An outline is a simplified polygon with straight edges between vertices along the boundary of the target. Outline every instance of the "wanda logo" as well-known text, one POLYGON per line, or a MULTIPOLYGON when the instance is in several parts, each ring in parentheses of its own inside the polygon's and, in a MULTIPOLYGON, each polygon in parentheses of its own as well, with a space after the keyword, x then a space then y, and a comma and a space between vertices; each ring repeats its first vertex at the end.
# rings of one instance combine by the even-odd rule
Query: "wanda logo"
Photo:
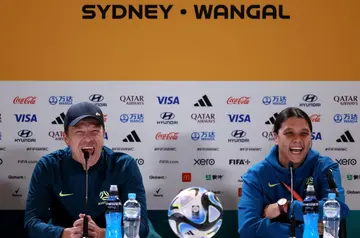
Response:
POLYGON ((320 122, 320 116, 322 115, 318 114, 314 114, 310 116, 310 120, 313 122, 320 122))
POLYGON ((227 100, 227 104, 249 104, 250 97, 249 97, 244 96, 239 98, 229 97, 227 100))
POLYGON ((36 96, 30 96, 23 98, 21 98, 18 96, 13 99, 13 104, 35 104, 36 102, 36 96))
POLYGON ((165 133, 158 132, 155 137, 156 140, 177 140, 179 135, 179 132, 175 132, 165 133))

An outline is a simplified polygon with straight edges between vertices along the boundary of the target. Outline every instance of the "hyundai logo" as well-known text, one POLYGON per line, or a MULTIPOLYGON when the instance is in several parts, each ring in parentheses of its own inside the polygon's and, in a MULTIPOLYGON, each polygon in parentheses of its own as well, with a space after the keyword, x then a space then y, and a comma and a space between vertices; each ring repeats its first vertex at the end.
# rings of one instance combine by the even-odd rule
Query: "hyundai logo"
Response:
POLYGON ((235 138, 241 138, 246 136, 246 132, 242 130, 236 130, 232 131, 231 135, 235 138))
POLYGON ((23 138, 27 138, 32 136, 34 134, 29 130, 22 130, 18 132, 18 136, 23 138))
POLYGON ((171 112, 164 112, 159 116, 164 120, 170 120, 175 118, 175 114, 171 112))
POLYGON ((102 95, 98 94, 94 94, 90 96, 89 99, 90 101, 95 102, 100 102, 104 100, 104 97, 102 95))
POLYGON ((307 94, 305 95, 304 95, 302 99, 306 102, 313 102, 317 101, 318 97, 316 95, 312 94, 307 94))

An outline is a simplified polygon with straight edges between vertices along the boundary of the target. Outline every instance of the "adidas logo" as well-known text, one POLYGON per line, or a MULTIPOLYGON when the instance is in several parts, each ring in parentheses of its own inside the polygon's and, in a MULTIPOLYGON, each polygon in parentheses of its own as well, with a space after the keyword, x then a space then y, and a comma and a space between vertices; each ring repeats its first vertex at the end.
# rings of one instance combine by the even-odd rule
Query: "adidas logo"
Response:
POLYGON ((268 121, 265 122, 266 125, 270 125, 275 123, 276 118, 278 115, 278 113, 274 113, 272 117, 270 117, 268 121))
POLYGON ((141 141, 135 130, 132 130, 134 131, 130 131, 132 132, 126 136, 127 137, 123 139, 123 142, 141 142, 141 141))
POLYGON ((355 142, 354 138, 352 136, 348 130, 344 133, 344 134, 340 136, 341 137, 337 139, 336 142, 355 142))
POLYGON ((184 233, 186 235, 194 235, 194 234, 190 229, 188 232, 184 233))
POLYGON ((204 95, 203 97, 202 95, 202 98, 198 100, 198 102, 193 105, 196 107, 212 107, 212 105, 208 97, 206 96, 208 95, 204 95))
POLYGON ((50 123, 52 124, 64 124, 65 114, 66 113, 61 113, 60 116, 56 117, 56 119, 55 120, 50 123))

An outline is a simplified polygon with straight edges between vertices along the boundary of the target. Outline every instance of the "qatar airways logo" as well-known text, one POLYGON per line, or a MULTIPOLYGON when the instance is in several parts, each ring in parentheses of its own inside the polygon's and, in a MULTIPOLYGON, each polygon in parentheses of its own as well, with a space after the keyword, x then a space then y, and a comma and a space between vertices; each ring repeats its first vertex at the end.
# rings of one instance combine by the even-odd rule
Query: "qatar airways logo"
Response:
POLYGON ((62 141, 64 138, 64 133, 65 135, 64 131, 49 131, 48 136, 49 134, 49 138, 50 137, 57 141, 62 141))

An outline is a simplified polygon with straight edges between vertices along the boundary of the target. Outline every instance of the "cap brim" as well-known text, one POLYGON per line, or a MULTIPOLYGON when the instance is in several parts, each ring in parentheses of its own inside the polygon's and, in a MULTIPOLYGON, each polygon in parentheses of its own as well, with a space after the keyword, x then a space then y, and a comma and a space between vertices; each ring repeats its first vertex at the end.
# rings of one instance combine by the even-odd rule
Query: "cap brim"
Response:
POLYGON ((82 120, 82 119, 87 118, 93 118, 99 121, 100 123, 101 124, 102 124, 101 120, 97 117, 92 115, 83 115, 79 117, 78 117, 72 121, 72 122, 67 125, 70 126, 74 126, 82 120))

